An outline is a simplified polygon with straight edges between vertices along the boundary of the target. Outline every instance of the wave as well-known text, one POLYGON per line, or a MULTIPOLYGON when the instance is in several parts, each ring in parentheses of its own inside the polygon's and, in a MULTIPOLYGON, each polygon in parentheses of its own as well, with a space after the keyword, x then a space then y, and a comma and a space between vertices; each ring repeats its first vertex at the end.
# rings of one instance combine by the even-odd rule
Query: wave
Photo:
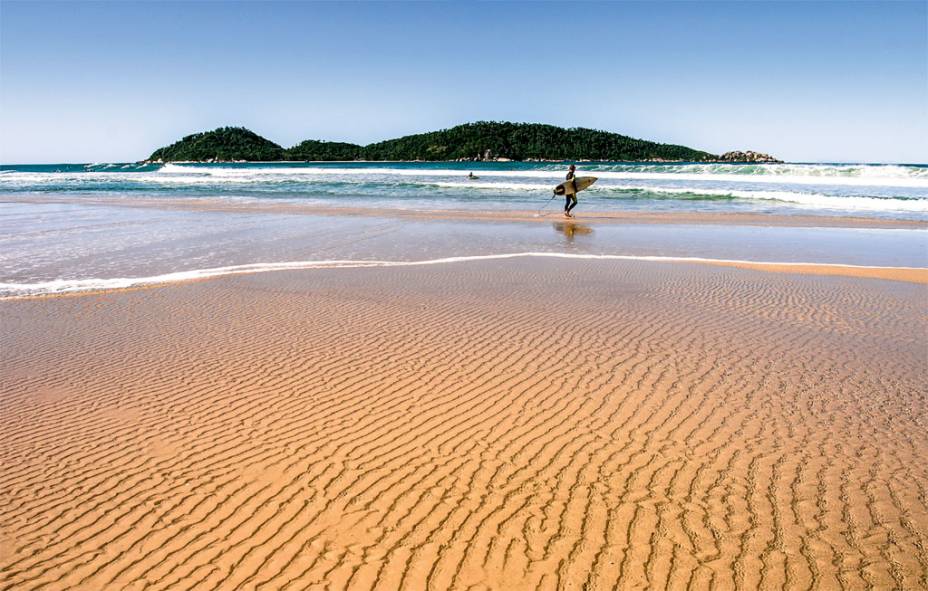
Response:
MULTIPOLYGON (((698 174, 722 174, 738 176, 808 176, 825 178, 832 177, 915 178, 928 179, 928 165, 888 164, 796 164, 698 163, 604 163, 580 162, 579 168, 591 172, 633 172, 675 174, 681 173, 698 174)), ((229 172, 261 170, 266 171, 299 171, 316 172, 321 170, 366 172, 404 172, 408 174, 427 173, 431 172, 465 174, 472 170, 484 173, 504 173, 514 171, 562 174, 566 167, 565 163, 528 165, 524 163, 514 163, 510 166, 493 163, 461 163, 454 168, 442 168, 424 163, 386 163, 367 162, 354 166, 318 163, 259 163, 240 165, 206 165, 194 163, 170 163, 162 165, 167 171, 196 170, 222 174, 229 172)))
MULTIPOLYGON (((272 180, 255 176, 245 177, 234 183, 216 183, 213 177, 207 175, 196 177, 187 176, 120 179, 109 176, 98 180, 98 184, 88 183, 86 178, 73 180, 78 185, 68 185, 61 179, 43 181, 16 179, 8 183, 4 174, 0 179, 0 191, 4 186, 20 190, 95 191, 102 190, 132 192, 164 189, 179 190, 195 188, 228 192, 243 189, 260 193, 306 193, 322 197, 357 196, 385 190, 392 193, 381 196, 385 198, 400 199, 403 195, 394 192, 436 189, 452 189, 463 193, 480 192, 507 193, 527 198, 540 194, 549 195, 554 184, 523 182, 447 181, 406 177, 392 179, 327 177, 298 179, 279 177, 272 180)), ((582 194, 588 199, 620 200, 625 199, 664 199, 697 202, 735 200, 789 204, 799 208, 853 211, 928 213, 928 194, 873 196, 859 190, 857 195, 823 193, 798 190, 772 189, 715 188, 695 186, 674 187, 651 184, 618 184, 605 182, 595 185, 582 194)), ((423 194, 410 192, 407 197, 423 198, 423 194)), ((445 198, 449 194, 435 194, 434 198, 445 198)))
MULTIPOLYGON (((928 212, 928 199, 917 199, 889 198, 866 196, 835 196, 823 194, 788 191, 767 191, 753 190, 676 188, 670 187, 627 185, 595 185, 586 191, 585 195, 608 199, 611 194, 650 198, 659 198, 663 196, 694 201, 709 200, 731 200, 736 199, 785 202, 809 208, 843 210, 928 212)), ((463 189, 522 192, 527 191, 551 191, 550 184, 474 182, 443 182, 427 183, 438 187, 463 189)))
POLYGON ((43 295, 57 295, 81 292, 114 290, 159 285, 237 275, 294 270, 355 268, 411 267, 520 258, 544 258, 683 263, 700 263, 765 266, 801 265, 808 267, 835 267, 854 269, 920 270, 915 267, 891 267, 829 263, 783 262, 674 256, 602 254, 584 254, 549 252, 520 252, 496 254, 460 256, 413 261, 356 260, 331 260, 255 263, 176 272, 145 277, 117 278, 62 279, 32 283, 0 283, 0 300, 43 295))
POLYGON ((550 193, 554 185, 548 184, 517 182, 489 182, 467 181, 461 182, 447 181, 436 181, 430 182, 417 183, 423 186, 433 186, 443 188, 449 188, 471 190, 492 190, 515 191, 525 192, 526 191, 545 191, 550 193))
MULTIPOLYGON (((469 168, 419 168, 380 166, 336 166, 273 164, 231 166, 182 164, 148 165, 124 164, 71 165, 67 171, 3 170, 0 179, 0 191, 98 191, 136 194, 140 191, 213 192, 229 195, 238 191, 260 195, 288 193, 303 198, 315 195, 326 198, 378 196, 387 199, 417 198, 454 199, 481 191, 520 193, 529 199, 534 194, 550 194, 551 188, 563 180, 563 171, 546 164, 541 168, 475 169, 480 180, 468 180, 469 168), (427 195, 424 191, 434 188, 451 190, 427 195)), ((855 176, 811 173, 839 168, 843 165, 734 165, 712 164, 663 165, 619 165, 593 164, 580 172, 599 176, 601 181, 583 194, 592 199, 676 199, 682 201, 713 201, 734 200, 788 204, 799 208, 847 211, 928 213, 928 176, 923 174, 928 168, 899 165, 855 165, 855 176), (719 172, 719 170, 765 170, 761 173, 719 172)))
MULTIPOLYGON (((424 168, 284 166, 277 165, 237 167, 167 164, 153 170, 148 166, 130 170, 111 164, 85 165, 79 170, 46 171, 4 170, 3 183, 36 184, 95 181, 106 182, 137 182, 159 184, 215 184, 234 183, 253 184, 288 179, 299 181, 337 176, 341 179, 431 177, 438 179, 466 179, 470 170, 424 168)), ((749 174, 727 171, 737 169, 737 165, 690 165, 660 168, 648 166, 626 166, 626 170, 607 170, 600 165, 581 168, 579 174, 594 174, 604 181, 671 181, 796 185, 871 187, 902 187, 928 190, 928 169, 898 166, 881 166, 859 167, 864 171, 854 175, 832 175, 801 173, 806 169, 790 166, 777 173, 749 174)), ((544 179, 555 184, 563 180, 564 170, 537 169, 523 170, 477 170, 481 178, 544 179)))
POLYGON ((876 197, 868 196, 836 196, 823 194, 788 191, 773 191, 722 189, 700 189, 657 187, 608 187, 616 190, 663 194, 691 200, 718 199, 736 199, 783 202, 805 207, 820 209, 875 211, 885 211, 928 212, 928 199, 876 197))
MULTIPOLYGON (((928 168, 898 165, 762 165, 716 164, 658 165, 594 165, 580 165, 581 172, 597 173, 602 178, 645 178, 649 179, 674 178, 684 180, 716 180, 720 179, 743 182, 805 182, 809 184, 878 184, 888 186, 928 186, 928 168)), ((266 175, 295 174, 322 175, 326 174, 349 175, 367 174, 409 176, 466 176, 470 171, 466 169, 369 167, 272 166, 239 168, 188 166, 168 164, 162 170, 168 173, 180 173, 192 171, 213 176, 234 178, 254 173, 266 175)), ((558 178, 564 176, 564 166, 547 166, 541 169, 519 170, 478 170, 480 175, 497 177, 504 176, 536 178, 558 178)))
POLYGON ((799 164, 795 163, 773 164, 699 163, 673 164, 629 164, 592 163, 582 165, 585 170, 626 172, 628 171, 695 174, 721 174, 744 177, 767 176, 796 176, 813 177, 826 179, 834 177, 863 178, 904 178, 928 179, 928 166, 922 165, 887 164, 799 164))
MULTIPOLYGON (((292 174, 281 171, 268 172, 262 171, 219 174, 198 172, 188 173, 172 172, 167 174, 151 173, 33 173, 5 172, 0 178, 0 188, 42 188, 50 186, 59 187, 71 182, 76 190, 93 182, 107 186, 120 184, 183 187, 183 186, 280 185, 291 183, 341 183, 347 185, 363 183, 390 184, 390 177, 397 178, 392 184, 402 186, 407 183, 403 179, 419 177, 468 177, 456 171, 436 171, 426 174, 422 171, 392 171, 381 174, 377 171, 354 172, 350 170, 338 171, 302 171, 292 174)), ((610 181, 720 181, 723 186, 737 187, 736 183, 756 183, 759 179, 721 179, 707 176, 698 178, 681 175, 650 175, 643 173, 599 173, 602 182, 589 191, 620 190, 645 190, 667 194, 718 195, 734 197, 774 199, 797 193, 793 191, 764 191, 730 188, 704 188, 699 185, 688 187, 663 187, 659 185, 606 184, 610 181)), ((435 178, 411 182, 408 186, 433 186, 445 188, 517 190, 522 191, 550 191, 553 186, 562 180, 560 176, 536 171, 509 171, 505 173, 481 171, 481 176, 500 178, 550 179, 549 184, 508 181, 498 182, 446 181, 435 178)), ((903 185, 877 185, 853 182, 792 182, 793 178, 765 179, 761 184, 771 184, 828 187, 858 186, 903 187, 928 191, 928 181, 913 180, 903 185)), ((892 199, 883 198, 884 203, 892 199)))
MULTIPOLYGON (((740 165, 693 165, 670 166, 626 166, 620 171, 617 166, 604 167, 600 165, 581 166, 578 174, 594 174, 602 179, 741 182, 777 184, 901 187, 928 188, 928 169, 896 166, 896 169, 916 172, 869 171, 855 174, 821 174, 822 168, 811 165, 807 168, 791 165, 776 172, 754 173, 738 172, 740 165)), ((360 168, 305 166, 275 166, 238 168, 193 166, 166 164, 159 172, 172 175, 190 175, 220 179, 243 179, 259 176, 335 176, 346 177, 362 175, 428 177, 467 177, 469 170, 457 169, 366 167, 360 168)), ((561 169, 505 170, 478 170, 479 176, 492 177, 562 179, 565 172, 561 169)), ((861 168, 882 168, 875 165, 861 168)))

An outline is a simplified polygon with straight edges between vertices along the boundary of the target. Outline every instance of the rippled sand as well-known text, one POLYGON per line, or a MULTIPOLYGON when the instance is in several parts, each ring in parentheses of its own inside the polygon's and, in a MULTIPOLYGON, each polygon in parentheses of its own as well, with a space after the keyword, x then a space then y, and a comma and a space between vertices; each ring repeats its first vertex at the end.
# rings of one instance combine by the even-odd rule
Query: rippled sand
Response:
POLYGON ((868 279, 772 273, 714 266, 618 261, 510 259, 425 267, 309 270, 243 276, 136 291, 2 302, 2 432, 0 436, 0 589, 329 589, 782 588, 925 588, 928 584, 928 437, 925 424, 928 386, 928 293, 924 285, 868 279))

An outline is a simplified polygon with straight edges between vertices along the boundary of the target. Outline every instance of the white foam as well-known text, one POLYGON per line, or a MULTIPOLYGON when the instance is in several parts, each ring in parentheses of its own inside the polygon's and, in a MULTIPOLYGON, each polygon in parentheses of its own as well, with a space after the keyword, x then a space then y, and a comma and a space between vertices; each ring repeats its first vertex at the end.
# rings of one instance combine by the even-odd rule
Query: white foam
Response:
MULTIPOLYGON (((259 183, 274 180, 335 177, 339 178, 381 180, 385 177, 431 177, 437 179, 466 178, 470 171, 443 169, 292 167, 275 166, 242 168, 198 167, 167 164, 157 171, 139 172, 106 172, 99 170, 76 172, 32 172, 4 171, 3 183, 36 184, 89 181, 128 182, 143 182, 173 184, 259 183)), ((603 180, 664 181, 677 182, 681 181, 710 182, 730 184, 746 183, 755 184, 880 187, 904 187, 928 190, 928 175, 895 175, 870 167, 862 170, 859 176, 843 176, 800 174, 746 174, 711 172, 639 172, 633 171, 581 170, 580 174, 594 175, 603 180)), ((488 178, 539 179, 562 182, 564 171, 548 170, 479 170, 479 176, 488 178)))
POLYGON ((412 261, 354 260, 332 260, 256 263, 177 272, 144 277, 114 278, 63 279, 32 283, 0 283, 0 300, 39 295, 54 295, 80 292, 113 290, 206 279, 226 276, 292 270, 347 268, 411 267, 521 258, 543 258, 656 262, 673 263, 749 264, 762 266, 795 265, 859 269, 920 270, 915 267, 890 267, 831 263, 781 262, 674 256, 602 254, 585 254, 546 252, 520 252, 497 254, 461 256, 412 261))
MULTIPOLYGON (((847 176, 816 174, 800 174, 801 169, 794 165, 782 172, 749 174, 738 173, 736 167, 722 168, 718 165, 712 168, 702 165, 679 166, 672 172, 649 171, 645 172, 597 170, 595 165, 588 170, 579 170, 578 175, 589 174, 604 179, 699 181, 818 185, 907 187, 928 188, 928 175, 872 170, 891 167, 858 167, 867 172, 856 176, 847 176), (680 168, 689 172, 679 172, 680 168)), ((254 175, 271 176, 354 176, 363 175, 429 177, 467 177, 469 170, 410 168, 388 168, 283 167, 211 168, 166 164, 160 171, 170 174, 187 174, 206 175, 216 178, 247 178, 254 175)), ((479 176, 492 177, 563 179, 564 172, 560 170, 478 170, 479 176)), ((814 166, 810 166, 809 173, 817 170, 814 166)), ((903 167, 893 167, 898 170, 909 171, 903 167)))
POLYGON ((707 195, 752 200, 766 200, 787 202, 816 209, 887 211, 928 212, 928 199, 907 199, 858 196, 834 196, 815 193, 788 191, 771 191, 728 189, 680 188, 623 185, 625 186, 610 185, 606 187, 624 190, 636 190, 664 194, 680 194, 707 195))
MULTIPOLYGON (((749 190, 730 188, 719 189, 696 187, 666 187, 653 185, 599 184, 592 187, 589 194, 599 194, 609 191, 637 191, 673 195, 702 195, 753 200, 781 201, 817 209, 880 211, 928 212, 928 199, 906 199, 859 196, 835 196, 806 192, 749 190)), ((550 192, 554 185, 528 182, 501 182, 422 180, 421 185, 445 188, 494 191, 535 192, 550 192)), ((364 174, 394 174, 409 177, 436 176, 437 172, 467 178, 463 171, 433 171, 428 176, 424 170, 366 169, 364 174)), ((353 169, 313 169, 308 175, 325 176, 329 170, 337 170, 339 178, 352 173, 353 169)), ((514 171, 481 171, 481 175, 502 177, 514 175, 514 171)), ((659 180, 676 181, 679 175, 664 174, 659 180)), ((258 177, 232 177, 253 182, 263 180, 258 177)), ((537 178, 537 172, 552 176, 548 171, 527 171, 534 174, 530 178, 537 178)), ((735 182, 742 181, 748 182, 753 181, 754 177, 731 179, 735 182)), ((597 173, 613 175, 620 173, 597 173)), ((285 169, 289 171, 303 169, 285 169)))
POLYGON ((602 178, 640 180, 708 181, 730 183, 746 183, 830 186, 879 187, 928 188, 928 178, 912 177, 901 178, 893 177, 884 178, 858 177, 779 175, 746 175, 709 173, 705 174, 675 173, 602 172, 594 173, 602 178))
POLYGON ((522 192, 529 191, 545 191, 549 193, 552 191, 553 185, 536 183, 512 182, 479 182, 475 181, 459 182, 451 182, 438 181, 425 184, 446 188, 478 189, 483 190, 499 190, 518 191, 522 192))
MULTIPOLYGON (((928 212, 928 199, 906 199, 857 196, 833 196, 821 194, 790 191, 777 191, 695 188, 686 188, 620 184, 599 184, 589 189, 587 195, 599 195, 612 191, 629 191, 673 195, 683 195, 725 197, 750 200, 763 200, 789 202, 801 206, 817 209, 880 211, 928 212)), ((437 187, 506 191, 542 191, 550 193, 551 185, 533 183, 493 182, 439 182, 429 183, 437 187)))
MULTIPOLYGON (((589 190, 591 196, 609 191, 638 191, 672 195, 703 195, 786 202, 809 208, 882 212, 928 212, 928 174, 922 174, 923 169, 901 166, 768 165, 738 167, 734 165, 694 164, 690 165, 670 165, 657 171, 658 166, 643 166, 645 171, 596 170, 598 165, 590 165, 590 170, 580 172, 598 176, 601 180, 589 190), (741 169, 764 171, 748 174, 732 172, 741 169), (892 188, 898 188, 901 195, 893 194, 892 188)), ((29 172, 5 171, 0 177, 0 188, 37 189, 63 186, 76 189, 98 183, 120 191, 120 183, 128 183, 133 187, 212 187, 221 188, 299 183, 287 190, 311 191, 314 183, 411 183, 454 189, 547 192, 563 179, 563 170, 479 170, 480 181, 467 180, 468 170, 381 167, 369 168, 302 166, 209 167, 166 164, 156 171, 138 172, 105 172, 100 170, 81 172, 29 172)))

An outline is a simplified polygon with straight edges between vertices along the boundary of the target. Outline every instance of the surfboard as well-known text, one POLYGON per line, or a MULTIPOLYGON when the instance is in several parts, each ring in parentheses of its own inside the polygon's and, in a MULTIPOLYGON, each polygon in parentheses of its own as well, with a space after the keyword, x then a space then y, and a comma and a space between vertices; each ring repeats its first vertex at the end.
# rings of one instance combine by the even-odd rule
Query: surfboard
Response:
POLYGON ((571 181, 566 181, 560 184, 553 190, 556 195, 561 195, 574 194, 575 192, 574 187, 576 187, 576 192, 582 191, 590 186, 598 180, 597 177, 587 176, 583 177, 577 177, 571 181))

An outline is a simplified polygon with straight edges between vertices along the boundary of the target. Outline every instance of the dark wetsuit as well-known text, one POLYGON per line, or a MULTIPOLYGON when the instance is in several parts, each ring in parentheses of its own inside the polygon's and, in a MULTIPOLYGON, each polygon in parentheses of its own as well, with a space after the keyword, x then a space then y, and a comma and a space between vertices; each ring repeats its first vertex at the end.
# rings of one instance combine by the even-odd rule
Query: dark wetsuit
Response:
MULTIPOLYGON (((576 188, 576 184, 574 184, 574 193, 570 194, 565 194, 565 206, 564 210, 568 215, 572 209, 577 205, 576 188)), ((566 181, 573 181, 575 177, 575 173, 573 171, 569 171, 566 177, 566 181)))

